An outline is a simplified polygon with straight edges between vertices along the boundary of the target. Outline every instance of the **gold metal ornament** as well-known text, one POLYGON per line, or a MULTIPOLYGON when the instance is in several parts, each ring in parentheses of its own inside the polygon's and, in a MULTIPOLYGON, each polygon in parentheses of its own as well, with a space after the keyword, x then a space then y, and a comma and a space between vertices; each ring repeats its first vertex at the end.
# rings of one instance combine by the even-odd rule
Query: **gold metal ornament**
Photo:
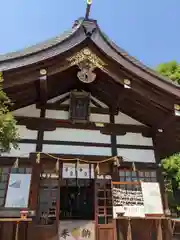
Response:
POLYGON ((87 0, 87 4, 90 5, 92 4, 92 0, 87 0))
POLYGON ((176 104, 174 104, 174 108, 175 110, 180 111, 180 105, 176 104))
POLYGON ((124 88, 131 88, 131 81, 128 79, 124 79, 124 88))
POLYGON ((42 76, 47 74, 47 70, 45 69, 40 69, 40 75, 42 76))
POLYGON ((85 83, 89 83, 93 82, 96 78, 96 74, 93 72, 95 69, 96 68, 104 69, 104 67, 106 64, 95 54, 88 48, 85 48, 75 54, 66 60, 71 63, 69 64, 72 66, 76 65, 78 66, 80 70, 77 74, 79 80, 85 83))

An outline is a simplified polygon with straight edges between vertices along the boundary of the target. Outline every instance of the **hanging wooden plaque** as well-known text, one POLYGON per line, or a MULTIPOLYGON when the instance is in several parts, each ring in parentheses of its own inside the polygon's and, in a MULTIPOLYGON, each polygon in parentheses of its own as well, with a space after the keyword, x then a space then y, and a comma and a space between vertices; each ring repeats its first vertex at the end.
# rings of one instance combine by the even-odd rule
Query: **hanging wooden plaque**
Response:
POLYGON ((70 119, 74 122, 85 123, 89 121, 89 112, 90 98, 90 94, 86 92, 82 92, 75 91, 71 92, 70 107, 70 119))

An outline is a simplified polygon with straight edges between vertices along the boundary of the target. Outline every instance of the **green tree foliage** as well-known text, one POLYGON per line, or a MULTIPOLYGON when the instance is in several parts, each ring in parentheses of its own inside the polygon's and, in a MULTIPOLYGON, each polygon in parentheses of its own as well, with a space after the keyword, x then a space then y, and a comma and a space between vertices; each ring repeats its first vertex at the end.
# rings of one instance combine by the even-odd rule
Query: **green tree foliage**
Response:
POLYGON ((169 78, 174 82, 178 82, 176 83, 180 84, 180 64, 179 64, 175 61, 170 61, 172 62, 163 63, 158 65, 156 69, 156 71, 160 73, 162 75, 169 78))
POLYGON ((166 191, 168 195, 169 205, 170 208, 176 212, 180 210, 180 205, 179 200, 180 196, 180 153, 179 153, 162 160, 162 166, 164 174, 165 179, 165 183, 166 191))
POLYGON ((18 140, 19 138, 16 126, 16 122, 13 116, 9 110, 9 108, 11 104, 10 100, 6 94, 3 90, 2 85, 3 77, 2 79, 2 74, 0 71, 0 153, 10 151, 11 147, 16 148, 18 147, 18 140))
MULTIPOLYGON (((180 153, 174 155, 167 158, 162 161, 162 167, 164 172, 165 180, 165 184, 167 195, 168 193, 169 206, 173 211, 178 212, 179 212, 180 208, 180 153)), ((174 82, 180 84, 180 64, 179 64, 175 61, 170 61, 172 62, 163 63, 158 65, 156 69, 156 71, 160 73, 162 75, 170 79, 174 82)))

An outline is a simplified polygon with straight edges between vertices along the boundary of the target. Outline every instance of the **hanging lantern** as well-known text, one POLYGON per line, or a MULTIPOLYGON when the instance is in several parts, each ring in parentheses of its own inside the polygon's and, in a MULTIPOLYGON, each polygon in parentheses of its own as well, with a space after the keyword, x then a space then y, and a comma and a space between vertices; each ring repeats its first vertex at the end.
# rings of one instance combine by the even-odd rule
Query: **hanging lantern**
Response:
POLYGON ((36 163, 39 164, 40 162, 40 153, 37 153, 36 158, 36 163))

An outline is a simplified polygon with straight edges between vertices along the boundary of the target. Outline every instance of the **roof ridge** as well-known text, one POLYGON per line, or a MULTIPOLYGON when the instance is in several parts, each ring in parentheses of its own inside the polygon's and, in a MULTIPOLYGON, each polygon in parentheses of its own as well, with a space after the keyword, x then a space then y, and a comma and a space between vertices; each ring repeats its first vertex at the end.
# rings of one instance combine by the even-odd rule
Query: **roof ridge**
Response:
POLYGON ((180 85, 178 83, 171 81, 171 79, 160 74, 153 69, 149 67, 144 64, 139 60, 128 53, 127 51, 120 47, 113 41, 108 37, 108 35, 101 31, 99 27, 98 27, 100 32, 102 36, 118 54, 123 55, 121 56, 125 58, 129 61, 135 65, 142 68, 142 70, 147 71, 148 71, 148 73, 154 76, 158 77, 159 80, 167 82, 169 84, 177 87, 180 88, 180 85))
POLYGON ((4 54, 0 54, 0 63, 5 61, 12 60, 37 53, 55 46, 66 39, 70 36, 74 34, 80 27, 82 24, 84 20, 83 18, 80 18, 76 20, 75 23, 71 29, 65 31, 61 34, 48 40, 43 41, 33 45, 17 51, 11 52, 4 54))

